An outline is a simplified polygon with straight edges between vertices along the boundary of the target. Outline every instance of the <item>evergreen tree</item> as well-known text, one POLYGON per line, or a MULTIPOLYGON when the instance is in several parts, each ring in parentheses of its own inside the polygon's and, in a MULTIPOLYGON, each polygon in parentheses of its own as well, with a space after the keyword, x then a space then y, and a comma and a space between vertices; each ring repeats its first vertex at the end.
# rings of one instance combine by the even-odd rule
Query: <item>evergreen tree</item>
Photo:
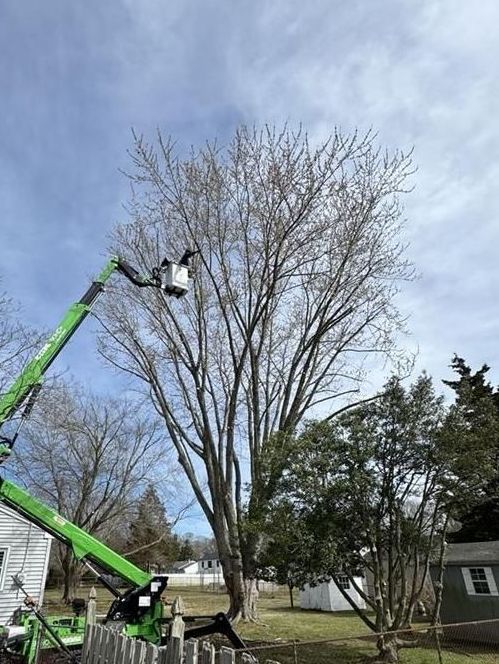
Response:
POLYGON ((453 470, 461 488, 457 517, 461 524, 461 528, 448 536, 454 542, 490 541, 499 539, 499 391, 488 382, 486 375, 490 368, 485 364, 474 373, 464 360, 456 355, 452 361, 451 366, 458 375, 458 380, 443 380, 444 384, 453 389, 456 395, 456 402, 451 408, 447 429, 448 444, 454 451, 455 462, 453 470))
POLYGON ((397 378, 389 379, 378 399, 334 418, 308 424, 287 448, 286 465, 270 510, 266 530, 269 544, 260 561, 297 586, 333 579, 343 597, 366 625, 375 633, 385 633, 377 642, 381 662, 399 662, 399 648, 415 644, 392 633, 409 625, 427 584, 430 560, 443 551, 446 523, 446 495, 440 479, 447 479, 446 448, 441 450, 441 427, 445 420, 443 399, 435 394, 431 380, 424 373, 413 385, 405 388, 397 378), (369 575, 370 593, 357 582, 361 573, 369 575), (339 583, 340 577, 347 579, 362 603, 339 583))
POLYGON ((176 559, 179 551, 179 545, 178 538, 172 534, 170 525, 166 516, 165 508, 154 487, 150 485, 141 497, 137 505, 136 515, 130 526, 130 530, 127 544, 128 558, 138 566, 145 569, 155 568, 163 569, 176 559))
POLYGON ((194 560, 194 550, 192 545, 189 539, 185 539, 180 547, 179 554, 179 560, 194 560))

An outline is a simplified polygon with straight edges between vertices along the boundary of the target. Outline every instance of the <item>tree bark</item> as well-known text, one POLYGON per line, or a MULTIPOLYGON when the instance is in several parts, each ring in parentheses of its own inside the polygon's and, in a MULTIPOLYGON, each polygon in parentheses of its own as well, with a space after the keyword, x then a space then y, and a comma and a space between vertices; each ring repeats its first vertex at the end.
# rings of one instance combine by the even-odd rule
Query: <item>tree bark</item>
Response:
POLYGON ((80 577, 78 569, 78 563, 74 559, 71 550, 66 549, 61 560, 61 566, 63 573, 63 590, 62 601, 66 604, 71 604, 76 595, 76 590, 80 577))
POLYGON ((294 609, 293 586, 294 588, 293 584, 289 583, 288 582, 288 586, 290 601, 290 605, 291 609, 294 609))
POLYGON ((391 664, 398 663, 400 660, 399 654, 401 649, 406 648, 416 648, 420 645, 418 639, 410 640, 400 639, 396 633, 388 633, 379 637, 377 645, 379 652, 379 657, 376 661, 380 664, 391 664))
POLYGON ((387 635, 379 637, 377 644, 379 652, 379 662, 385 664, 395 664, 399 662, 399 652, 400 646, 397 637, 394 635, 387 635))
POLYGON ((243 571, 242 558, 229 558, 227 559, 221 558, 222 565, 226 587, 229 597, 229 601, 228 618, 235 624, 241 620, 254 622, 258 619, 257 604, 259 593, 256 578, 245 578, 243 571))

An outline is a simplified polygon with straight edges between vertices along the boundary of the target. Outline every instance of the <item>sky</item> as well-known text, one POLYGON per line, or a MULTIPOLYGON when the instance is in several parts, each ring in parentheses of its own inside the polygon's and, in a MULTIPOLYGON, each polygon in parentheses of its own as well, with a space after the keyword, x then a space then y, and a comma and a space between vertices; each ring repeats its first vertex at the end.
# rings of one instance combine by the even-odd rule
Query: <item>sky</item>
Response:
MULTIPOLYGON (((125 221, 129 184, 120 169, 127 169, 132 129, 151 138, 158 127, 184 147, 217 137, 223 143, 240 123, 302 123, 313 139, 325 138, 334 127, 378 131, 380 145, 413 151, 418 170, 412 178, 413 190, 405 199, 406 239, 420 278, 405 286, 398 299, 410 332, 403 344, 418 352, 415 370, 426 369, 437 381, 450 375, 448 364, 453 353, 461 354, 475 367, 485 362, 492 366, 491 379, 499 383, 499 270, 496 263, 499 244, 499 150, 499 41, 496 36, 499 19, 497 0, 313 0, 307 3, 290 0, 168 0, 119 0, 75 2, 64 0, 0 0, 0 273, 3 288, 20 304, 25 321, 39 329, 53 329, 71 301, 77 300, 106 260, 107 235, 116 222, 125 221)), ((92 324, 81 330, 57 365, 88 385, 112 391, 114 380, 95 358, 92 324)))

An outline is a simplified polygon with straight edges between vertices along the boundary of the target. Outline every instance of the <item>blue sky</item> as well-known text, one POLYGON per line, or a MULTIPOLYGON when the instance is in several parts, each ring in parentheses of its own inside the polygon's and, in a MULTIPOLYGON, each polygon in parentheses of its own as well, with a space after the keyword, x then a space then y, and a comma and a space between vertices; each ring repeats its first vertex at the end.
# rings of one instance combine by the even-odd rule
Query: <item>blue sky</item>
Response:
MULTIPOLYGON (((495 0, 363 0, 267 1, 120 0, 76 2, 64 0, 2 0, 0 6, 0 218, 2 235, 0 272, 4 287, 22 306, 26 320, 38 327, 52 328, 71 301, 78 298, 106 259, 106 235, 116 221, 124 220, 129 185, 118 169, 126 168, 132 128, 151 136, 158 126, 185 147, 218 136, 223 141, 239 123, 303 123, 313 138, 325 137, 334 126, 378 130, 380 143, 392 148, 415 149, 414 191, 406 198, 407 239, 421 279, 405 288, 399 299, 402 310, 409 315, 407 347, 419 349, 417 369, 425 368, 437 379, 448 375, 449 357, 456 351, 475 365, 485 361, 493 367, 492 377, 499 383, 499 272, 497 265, 499 239, 498 150, 499 82, 497 74, 499 5, 495 0)), ((92 325, 83 328, 59 363, 87 383, 112 390, 112 381, 92 355, 92 325)))

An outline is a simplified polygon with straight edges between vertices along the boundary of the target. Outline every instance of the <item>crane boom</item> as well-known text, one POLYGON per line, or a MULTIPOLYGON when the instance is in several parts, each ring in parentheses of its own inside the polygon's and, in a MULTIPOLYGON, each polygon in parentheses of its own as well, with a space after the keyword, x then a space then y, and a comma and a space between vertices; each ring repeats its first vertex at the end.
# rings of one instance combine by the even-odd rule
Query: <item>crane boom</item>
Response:
MULTIPOLYGON (((0 399, 0 428, 15 415, 20 408, 24 405, 26 416, 30 411, 34 400, 41 387, 45 373, 90 312, 99 295, 104 291, 105 285, 116 270, 122 273, 126 278, 139 287, 156 287, 171 295, 179 297, 188 291, 188 261, 193 252, 186 251, 179 264, 164 260, 160 267, 154 269, 151 276, 144 277, 119 257, 112 257, 97 278, 78 302, 72 304, 55 330, 41 349, 29 362, 25 368, 7 391, 0 399)), ((22 417, 16 433, 11 438, 0 435, 0 464, 9 457, 23 421, 22 417)))
POLYGON ((9 420, 25 401, 34 388, 40 384, 46 371, 89 313, 93 304, 104 288, 105 284, 118 265, 118 259, 112 258, 98 277, 80 300, 71 306, 53 333, 37 354, 27 365, 0 401, 0 425, 9 420))
POLYGON ((54 510, 29 494, 15 484, 0 477, 0 502, 11 508, 28 520, 69 547, 77 560, 93 562, 106 572, 113 575, 119 576, 134 587, 139 587, 151 581, 152 575, 144 571, 71 522, 65 519, 54 510))

